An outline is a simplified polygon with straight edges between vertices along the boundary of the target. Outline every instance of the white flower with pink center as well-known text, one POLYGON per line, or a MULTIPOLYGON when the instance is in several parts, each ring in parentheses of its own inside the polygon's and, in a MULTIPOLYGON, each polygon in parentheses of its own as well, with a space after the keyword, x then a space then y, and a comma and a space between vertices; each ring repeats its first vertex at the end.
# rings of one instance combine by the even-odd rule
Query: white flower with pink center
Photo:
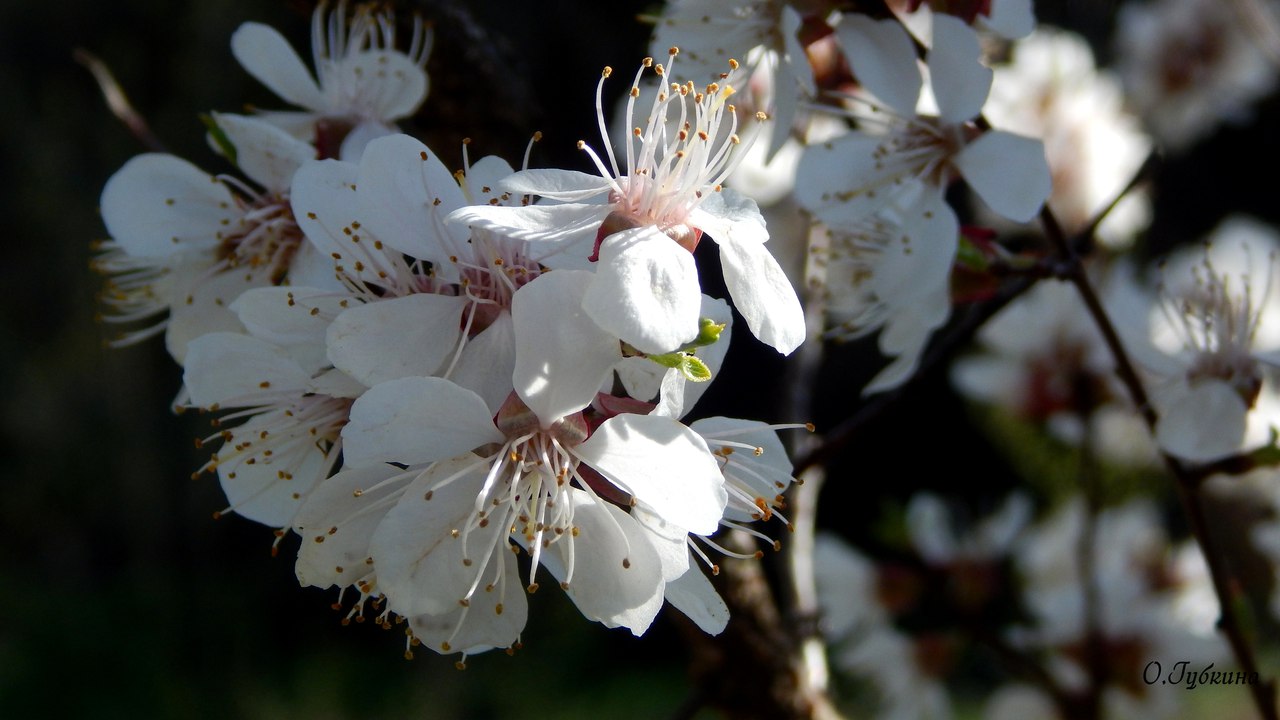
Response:
MULTIPOLYGON (((644 353, 663 353, 675 350, 697 337, 701 291, 692 254, 704 233, 718 242, 726 284, 737 308, 756 337, 787 354, 804 341, 804 318, 792 286, 764 245, 769 235, 755 202, 721 186, 754 136, 739 139, 729 84, 711 83, 700 90, 692 83, 673 83, 656 95, 647 118, 636 125, 634 113, 641 75, 650 66, 664 79, 669 71, 647 59, 635 78, 626 117, 632 130, 620 168, 618 155, 606 144, 607 162, 582 141, 578 146, 589 153, 599 170, 600 176, 565 170, 525 170, 501 184, 507 192, 542 197, 546 202, 518 207, 471 206, 453 214, 451 219, 530 241, 531 245, 565 250, 599 262, 584 299, 584 309, 602 327, 644 353)), ((608 138, 600 97, 607 68, 597 89, 597 112, 602 137, 608 138)))
MULTIPOLYGON (((710 533, 717 527, 728 500, 715 458, 697 433, 670 418, 622 413, 600 421, 588 408, 622 354, 617 339, 598 327, 580 307, 589 273, 562 269, 539 277, 516 292, 512 308, 517 351, 512 393, 495 416, 480 396, 440 377, 406 377, 379 384, 357 399, 342 435, 346 470, 325 483, 349 483, 355 472, 367 480, 379 477, 372 469, 391 463, 407 467, 348 493, 331 493, 323 488, 302 512, 298 529, 306 543, 336 543, 354 560, 370 559, 361 592, 385 594, 390 611, 416 619, 414 626, 438 652, 471 652, 513 644, 522 628, 525 609, 522 588, 535 589, 540 566, 554 574, 586 617, 642 634, 661 606, 666 583, 690 572, 685 536, 665 538, 646 531, 637 517, 654 518, 691 532, 710 533), (532 556, 528 579, 521 582, 510 550, 514 542, 532 556)), ((308 578, 333 579, 311 552, 298 565, 308 578)))
POLYGON ((115 312, 106 317, 110 322, 133 322, 169 312, 168 319, 122 338, 122 344, 165 331, 168 349, 181 364, 189 341, 207 332, 242 330, 229 306, 245 289, 284 282, 287 277, 308 276, 322 260, 305 243, 289 205, 289 185, 296 168, 314 157, 314 148, 257 119, 214 113, 214 121, 236 163, 254 184, 229 175, 212 176, 174 155, 154 153, 134 157, 108 180, 101 197, 102 217, 112 240, 103 243, 97 269, 110 275, 103 301, 115 312))

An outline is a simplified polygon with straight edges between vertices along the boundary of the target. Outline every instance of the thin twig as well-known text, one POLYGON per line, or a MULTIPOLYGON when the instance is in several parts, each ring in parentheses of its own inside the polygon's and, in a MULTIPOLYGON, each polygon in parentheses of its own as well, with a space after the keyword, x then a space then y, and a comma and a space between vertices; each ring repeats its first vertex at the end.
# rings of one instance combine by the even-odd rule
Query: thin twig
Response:
MULTIPOLYGON (((1175 480, 1179 495, 1193 533, 1202 548, 1220 606, 1218 626, 1226 636, 1237 661, 1248 676, 1259 677, 1257 661, 1252 648, 1239 623, 1231 590, 1232 579, 1226 563, 1209 531, 1209 525, 1199 493, 1202 476, 1189 470, 1181 461, 1162 451, 1163 462, 1175 480)), ((1158 418, 1144 386, 1116 330, 1089 279, 1079 256, 1066 238, 1052 213, 1046 206, 1041 213, 1042 225, 1050 241, 1066 263, 1066 277, 1076 288, 1110 352, 1116 364, 1116 372, 1153 435, 1158 418)), ((1264 720, 1280 720, 1275 703, 1275 681, 1269 679, 1249 686, 1256 706, 1264 720)))
POLYGON ((73 58, 91 72, 110 111, 123 123, 133 136, 149 150, 155 152, 166 152, 165 146, 151 130, 145 120, 132 106, 123 90, 105 63, 93 54, 81 48, 76 48, 73 52, 73 58))

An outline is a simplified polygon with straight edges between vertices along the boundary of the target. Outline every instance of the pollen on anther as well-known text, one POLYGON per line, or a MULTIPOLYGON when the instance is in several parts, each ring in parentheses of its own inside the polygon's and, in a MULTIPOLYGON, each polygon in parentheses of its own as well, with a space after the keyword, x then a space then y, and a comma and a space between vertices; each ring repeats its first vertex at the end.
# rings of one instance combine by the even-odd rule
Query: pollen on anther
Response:
POLYGON ((624 558, 622 561, 622 566, 624 569, 628 569, 632 566, 631 565, 629 558, 624 558))
POLYGON ((602 71, 602 77, 607 78, 611 76, 612 70, 611 66, 605 66, 602 71))

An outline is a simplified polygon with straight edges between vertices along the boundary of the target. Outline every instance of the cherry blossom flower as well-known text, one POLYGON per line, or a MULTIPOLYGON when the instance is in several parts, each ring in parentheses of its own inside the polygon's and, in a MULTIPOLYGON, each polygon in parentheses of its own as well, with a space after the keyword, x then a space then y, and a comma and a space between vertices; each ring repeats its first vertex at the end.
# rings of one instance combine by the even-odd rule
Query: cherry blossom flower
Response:
MULTIPOLYGON (((1126 111, 1118 77, 1096 68, 1092 52, 1082 36, 1044 26, 1013 46, 1011 64, 995 66, 991 95, 983 111, 993 124, 1028 136, 1042 138, 1052 177, 1053 191, 1047 202, 1067 233, 1081 230, 1120 193, 1149 153, 1153 142, 1141 131, 1137 119, 1126 111)), ((1111 248, 1126 245, 1150 219, 1150 199, 1140 189, 1129 194, 1109 213, 1098 229, 1097 238, 1111 248)), ((987 213, 997 227, 1008 226, 997 214, 987 213)))
MULTIPOLYGON (((628 103, 627 117, 634 134, 627 144, 623 170, 611 147, 606 146, 608 165, 584 143, 578 143, 596 162, 600 176, 564 170, 525 170, 501 184, 507 192, 539 196, 550 202, 520 207, 471 206, 453 214, 452 219, 559 249, 594 242, 591 259, 600 261, 584 299, 584 309, 597 323, 643 353, 663 353, 676 350, 697 336, 701 291, 692 254, 704 232, 718 243, 726 282, 735 305, 756 337, 787 354, 804 340, 803 315, 791 284, 764 245, 769 236, 755 202, 720 185, 736 164, 741 149, 732 105, 727 102, 734 88, 714 83, 699 90, 691 83, 674 83, 657 96, 642 126, 633 124, 634 103, 628 103), (668 131, 668 122, 673 111, 680 119, 673 137, 668 131)), ((608 136, 599 98, 601 86, 611 72, 606 69, 597 92, 597 112, 603 138, 608 136)), ((637 74, 630 96, 638 98, 641 75, 652 63, 647 59, 637 74)), ((659 64, 654 69, 664 79, 670 73, 659 64)))
MULTIPOLYGON (((539 277, 516 291, 512 307, 517 353, 511 396, 495 416, 478 395, 442 378, 405 377, 378 384, 357 399, 342 435, 348 472, 394 463, 409 468, 348 498, 327 491, 303 510, 305 519, 350 517, 331 526, 300 524, 299 533, 322 543, 337 538, 347 550, 366 547, 377 581, 361 591, 383 593, 392 612, 419 620, 418 627, 442 639, 432 647, 445 653, 511 645, 522 628, 507 617, 507 607, 524 617, 523 586, 534 591, 540 566, 557 578, 586 617, 642 634, 662 604, 666 584, 690 571, 685 537, 663 538, 640 527, 639 513, 696 533, 713 531, 728 501, 715 459, 700 436, 669 417, 619 414, 593 426, 583 415, 621 355, 618 340, 598 327, 580 307, 589 273, 561 269, 539 277), (533 558, 528 581, 520 583, 508 546, 514 541, 533 558), (339 501, 344 509, 324 506, 339 501)), ((351 482, 344 470, 328 482, 351 482)))
POLYGON ((1280 399, 1272 378, 1278 361, 1273 352, 1280 344, 1280 334, 1274 325, 1276 297, 1270 291, 1272 268, 1280 241, 1272 228, 1247 218, 1231 218, 1216 229, 1205 247, 1173 256, 1163 268, 1159 299, 1149 316, 1148 336, 1131 329, 1131 349, 1136 359, 1157 379, 1150 393, 1160 416, 1155 439, 1164 450, 1191 461, 1211 461, 1266 442, 1280 399))
POLYGON ((1120 9, 1115 37, 1116 63, 1125 85, 1126 97, 1153 135, 1170 150, 1180 150, 1208 134, 1222 121, 1233 122, 1248 118, 1251 104, 1271 91, 1276 86, 1276 67, 1264 44, 1278 32, 1272 6, 1262 3, 1252 4, 1258 12, 1249 14, 1247 23, 1236 5, 1204 0, 1152 0, 1125 4, 1120 9))
MULTIPOLYGON (((1076 498, 1023 536, 1015 549, 1017 569, 1024 584, 1022 593, 1034 624, 1016 628, 1010 639, 1019 647, 1047 653, 1046 669, 1064 694, 1071 696, 1090 691, 1090 669, 1082 663, 1080 649, 1091 631, 1102 649, 1102 657, 1088 662, 1105 662, 1105 687, 1099 688, 1106 717, 1171 717, 1179 707, 1180 686, 1162 687, 1145 681, 1142 674, 1152 658, 1175 657, 1201 667, 1226 657, 1227 647, 1210 625, 1188 623, 1182 599, 1192 592, 1203 598, 1209 582, 1207 573, 1184 573, 1169 558, 1170 544, 1161 526, 1155 506, 1142 499, 1104 510, 1089 518, 1083 499, 1076 498), (1089 533, 1085 541, 1087 563, 1080 561, 1082 536, 1089 533), (1090 569, 1092 577, 1081 577, 1084 566, 1090 569)), ((996 705, 1015 704, 1001 693, 991 701, 996 705)), ((1218 615, 1215 600, 1211 616, 1218 615)), ((1193 545, 1187 552, 1200 554, 1193 545)))
POLYGON ((289 186, 295 169, 314 157, 314 148, 257 119, 216 113, 212 116, 237 164, 260 189, 229 175, 211 176, 175 155, 152 153, 134 157, 108 180, 101 198, 102 216, 112 240, 102 244, 96 268, 110 275, 103 300, 115 313, 107 316, 111 322, 133 322, 169 312, 169 319, 123 338, 122 344, 165 331, 168 350, 181 364, 189 341, 209 331, 240 331, 240 324, 228 308, 245 289, 282 282, 291 275, 308 276, 323 260, 305 244, 289 205, 289 186))
POLYGON ((366 143, 377 137, 396 132, 394 122, 415 112, 428 94, 428 78, 424 69, 431 46, 431 35, 420 20, 415 20, 410 48, 406 53, 395 50, 395 20, 391 13, 372 4, 358 4, 349 18, 346 0, 341 0, 331 15, 326 1, 319 4, 313 15, 312 32, 315 78, 278 30, 256 22, 244 23, 232 36, 232 52, 244 69, 286 101, 306 109, 299 112, 268 112, 260 116, 318 147, 322 156, 356 160, 366 143))
POLYGON ((757 149, 765 158, 772 159, 786 143, 803 101, 815 99, 817 92, 813 70, 800 35, 816 36, 829 33, 830 29, 818 10, 778 0, 680 0, 665 4, 662 15, 655 19, 655 29, 650 45, 650 54, 659 55, 672 46, 682 48, 682 73, 697 80, 708 81, 718 79, 730 57, 745 58, 745 69, 753 89, 759 86, 764 97, 755 105, 769 114, 771 123, 768 142, 757 149))
POLYGON ((867 128, 808 148, 799 162, 796 199, 833 232, 826 269, 829 302, 836 308, 851 305, 843 314, 849 335, 884 329, 879 340, 882 351, 895 359, 865 390, 871 393, 896 386, 912 373, 928 336, 949 317, 949 270, 957 246, 958 220, 942 195, 952 179, 960 175, 995 212, 1021 223, 1034 217, 1050 192, 1050 179, 1041 142, 997 129, 981 133, 968 122, 979 114, 991 84, 991 71, 980 64, 978 40, 972 29, 955 18, 941 14, 933 19, 933 46, 927 57, 931 88, 941 113, 938 117, 916 115, 923 81, 910 37, 895 20, 875 21, 858 14, 843 17, 835 32, 864 88, 880 102, 857 116, 867 128))

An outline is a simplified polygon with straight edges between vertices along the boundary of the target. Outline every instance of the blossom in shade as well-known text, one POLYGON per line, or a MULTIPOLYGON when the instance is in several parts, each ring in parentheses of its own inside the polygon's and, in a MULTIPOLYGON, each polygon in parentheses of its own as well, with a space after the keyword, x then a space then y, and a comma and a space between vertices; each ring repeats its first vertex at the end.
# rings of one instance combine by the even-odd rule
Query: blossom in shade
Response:
POLYGON ((880 349, 895 360, 868 386, 867 393, 891 388, 909 377, 930 334, 949 317, 949 270, 956 252, 959 223, 945 199, 944 192, 953 179, 960 176, 994 212, 1020 223, 1035 217, 1050 192, 1050 177, 1041 142, 1002 130, 979 131, 973 122, 986 100, 993 73, 980 63, 977 34, 960 20, 944 14, 933 17, 933 45, 927 56, 930 85, 939 109, 938 116, 917 114, 924 79, 910 37, 895 20, 876 21, 857 14, 843 17, 835 33, 863 87, 874 99, 852 99, 855 105, 865 103, 866 111, 855 111, 861 129, 807 148, 797 169, 796 200, 832 231, 826 261, 828 299, 848 334, 864 334, 881 328, 880 349))
POLYGON ((232 36, 232 52, 244 69, 282 98, 305 109, 301 111, 263 113, 261 117, 316 145, 323 157, 357 158, 370 139, 395 132, 394 122, 415 112, 428 94, 428 78, 424 69, 431 46, 431 34, 419 19, 413 23, 413 36, 407 53, 395 50, 395 19, 391 13, 371 3, 361 3, 349 14, 346 1, 342 0, 331 14, 326 1, 319 4, 312 17, 312 38, 315 72, 314 77, 285 38, 277 30, 257 22, 244 23, 232 36))
POLYGON ((1275 324, 1277 297, 1271 292, 1272 270, 1280 243, 1273 229, 1254 220, 1236 216, 1220 224, 1204 247, 1191 249, 1170 258, 1162 269, 1158 300, 1149 305, 1147 333, 1132 332, 1131 349, 1138 362, 1155 377, 1150 396, 1159 416, 1155 438, 1162 449, 1190 461, 1212 461, 1267 442, 1278 400, 1274 380, 1280 336, 1275 324))
POLYGON ((1250 2, 1247 7, 1207 0, 1151 0, 1124 4, 1119 11, 1115 39, 1116 65, 1123 80, 1127 99, 1153 135, 1170 150, 1180 150, 1213 131, 1222 121, 1240 121, 1249 118, 1251 104, 1271 91, 1276 85, 1275 55, 1267 49, 1278 31, 1273 5, 1250 2))

